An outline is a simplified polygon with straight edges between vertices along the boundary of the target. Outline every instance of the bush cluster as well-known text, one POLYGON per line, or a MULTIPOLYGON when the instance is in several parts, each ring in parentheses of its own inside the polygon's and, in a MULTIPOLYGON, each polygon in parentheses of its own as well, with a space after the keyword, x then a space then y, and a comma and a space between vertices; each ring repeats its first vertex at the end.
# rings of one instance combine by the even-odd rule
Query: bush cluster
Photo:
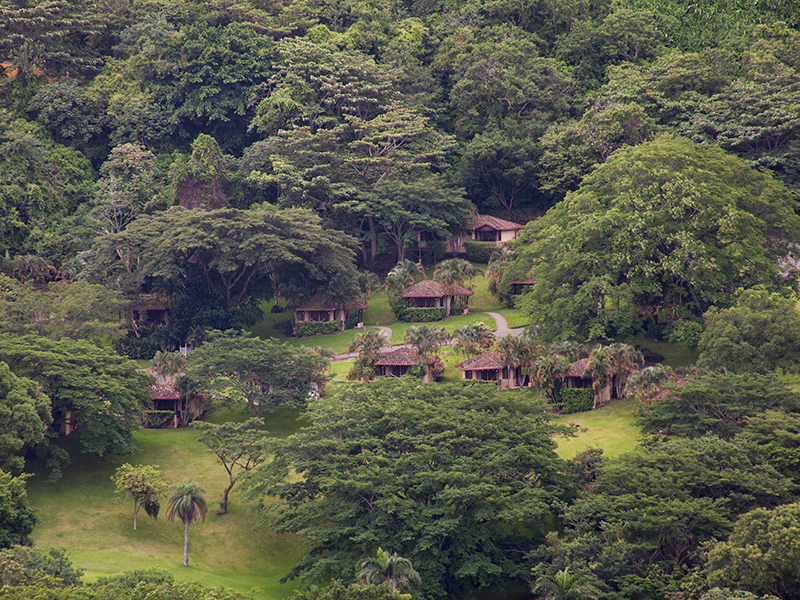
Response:
POLYGON ((421 322, 436 321, 444 319, 447 310, 443 307, 433 308, 420 308, 410 307, 401 311, 398 317, 401 321, 408 322, 421 322))
POLYGON ((496 249, 496 245, 492 242, 482 242, 471 240, 465 240, 464 245, 466 252, 466 259, 469 261, 484 264, 488 264, 492 254, 496 249))
POLYGON ((563 414, 569 414, 591 410, 593 405, 594 394, 592 388, 567 388, 561 390, 559 394, 561 402, 563 414))
POLYGON ((302 337, 319 334, 329 334, 339 331, 340 323, 337 319, 333 321, 323 322, 300 322, 295 324, 295 334, 300 337, 302 337))
POLYGON ((142 412, 142 428, 161 428, 168 424, 174 417, 174 411, 164 410, 147 410, 142 412))

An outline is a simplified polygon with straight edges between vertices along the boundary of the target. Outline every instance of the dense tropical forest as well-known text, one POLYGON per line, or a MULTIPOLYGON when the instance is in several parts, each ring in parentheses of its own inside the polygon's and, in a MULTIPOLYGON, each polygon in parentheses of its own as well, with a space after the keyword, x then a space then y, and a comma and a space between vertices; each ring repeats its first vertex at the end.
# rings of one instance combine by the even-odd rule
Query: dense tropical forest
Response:
POLYGON ((800 313, 800 2, 794 0, 105 0, 0 0, 0 598, 238 599, 346 600, 516 598, 616 600, 800 600, 800 313), (77 522, 88 505, 105 521, 83 528, 131 550, 130 569, 91 570, 101 553, 72 562, 66 551, 37 543, 89 538, 55 520, 66 509, 77 522), (565 455, 571 439, 585 435, 568 413, 593 414, 617 428, 598 444, 565 455), (198 547, 200 565, 239 560, 225 580, 189 571, 189 539, 205 526, 215 532, 198 547), (260 569, 297 589, 211 589, 260 569), (154 568, 178 522, 185 571, 154 568), (513 231, 513 241, 460 240, 479 222, 513 231), (135 539, 118 537, 114 493, 132 510, 135 539), (621 451, 611 448, 615 433, 627 438, 621 451))

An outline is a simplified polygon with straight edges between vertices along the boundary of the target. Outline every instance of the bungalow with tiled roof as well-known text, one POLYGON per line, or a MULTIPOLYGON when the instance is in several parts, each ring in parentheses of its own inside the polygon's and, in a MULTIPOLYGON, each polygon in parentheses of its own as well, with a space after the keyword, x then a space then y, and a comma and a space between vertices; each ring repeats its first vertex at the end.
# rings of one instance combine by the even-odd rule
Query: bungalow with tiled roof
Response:
MULTIPOLYGON (((468 297, 475 293, 459 285, 447 286, 432 280, 423 280, 406 289, 402 297, 408 300, 411 308, 427 308, 431 309, 444 308, 444 314, 438 318, 445 318, 450 315, 452 306, 453 312, 457 311, 464 314, 468 313, 468 297)), ((439 320, 433 318, 429 320, 439 320)))
MULTIPOLYGON (((564 380, 564 388, 592 388, 592 378, 586 372, 589 362, 589 358, 584 358, 572 363, 569 372, 564 380)), ((612 381, 601 390, 594 393, 594 404, 599 405, 610 401, 614 381, 612 381)))
MULTIPOLYGON (((407 374, 409 369, 418 362, 414 350, 407 348, 400 348, 395 350, 385 353, 380 360, 375 363, 376 371, 378 376, 387 377, 401 377, 407 374)), ((424 382, 431 382, 434 378, 429 364, 422 380, 424 382)))
MULTIPOLYGON (((174 387, 167 383, 151 386, 148 390, 152 398, 152 411, 164 412, 169 411, 174 415, 166 421, 170 423, 167 427, 176 428, 179 426, 179 412, 181 408, 182 398, 181 393, 174 387)), ((143 418, 147 419, 147 410, 143 418)), ((156 426, 164 427, 164 423, 156 426)), ((143 423, 144 427, 149 424, 143 423)))
POLYGON ((295 323, 323 323, 339 321, 339 330, 344 330, 347 322, 353 311, 357 311, 353 314, 355 321, 359 324, 363 322, 363 310, 367 309, 369 305, 355 301, 350 301, 344 306, 334 306, 330 301, 326 301, 322 295, 317 295, 295 309, 295 323))
POLYGON ((524 378, 519 367, 511 366, 504 363, 500 353, 495 351, 489 351, 475 356, 455 365, 462 370, 462 379, 477 381, 498 381, 500 389, 521 386, 524 378))
POLYGON ((475 215, 462 227, 462 231, 452 237, 448 245, 447 251, 452 254, 461 254, 466 253, 465 241, 469 240, 492 243, 497 248, 516 238, 518 230, 523 229, 523 225, 487 215, 475 215))

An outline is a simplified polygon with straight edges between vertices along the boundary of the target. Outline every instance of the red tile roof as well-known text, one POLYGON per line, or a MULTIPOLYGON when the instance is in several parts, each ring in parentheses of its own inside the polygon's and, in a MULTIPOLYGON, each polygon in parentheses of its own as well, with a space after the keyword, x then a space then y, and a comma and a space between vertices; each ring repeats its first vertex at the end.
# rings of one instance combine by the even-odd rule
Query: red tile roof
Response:
POLYGON ((587 358, 583 358, 571 364, 570 370, 567 376, 570 377, 586 378, 585 372, 588 365, 589 359, 587 358))
POLYGON ((416 358, 413 350, 406 348, 401 348, 384 354, 382 359, 375 363, 376 366, 393 366, 412 365, 416 363, 416 358))
POLYGON ((170 385, 163 384, 165 385, 158 385, 150 387, 148 390, 154 400, 177 400, 181 398, 180 392, 170 385))
POLYGON ((495 351, 488 351, 468 359, 456 365, 463 370, 477 370, 502 368, 505 366, 499 353, 495 351))
POLYGON ((332 310, 336 308, 357 309, 367 309, 368 305, 355 301, 351 301, 345 307, 337 306, 333 306, 331 302, 326 302, 322 295, 316 295, 310 299, 303 305, 296 307, 296 310, 332 310))
POLYGON ((463 296, 469 296, 475 293, 456 284, 451 292, 447 292, 442 284, 431 280, 423 280, 407 288, 403 296, 404 298, 417 297, 442 297, 446 295, 463 296))
POLYGON ((501 219, 487 215, 475 215, 465 226, 465 230, 474 230, 486 226, 490 227, 496 230, 508 231, 509 230, 518 230, 523 228, 523 225, 501 219))

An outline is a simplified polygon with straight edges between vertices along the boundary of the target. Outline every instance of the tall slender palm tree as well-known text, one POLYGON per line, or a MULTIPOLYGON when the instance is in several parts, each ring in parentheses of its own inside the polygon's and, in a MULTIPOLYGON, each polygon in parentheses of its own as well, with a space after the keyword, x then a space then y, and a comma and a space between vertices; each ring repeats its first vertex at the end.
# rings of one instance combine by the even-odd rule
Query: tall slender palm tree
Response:
POLYGON ((586 374, 592 378, 592 388, 594 392, 593 410, 597 408, 598 400, 602 398, 603 391, 610 386, 614 375, 614 358, 609 347, 602 347, 594 350, 590 354, 586 368, 586 374))
POLYGON ((376 557, 365 558, 359 561, 356 566, 358 574, 359 585, 379 585, 385 583, 391 593, 410 589, 411 585, 419 585, 421 581, 420 575, 413 567, 412 562, 396 553, 391 554, 379 548, 376 557))
POLYGON ((615 377, 615 385, 617 398, 622 398, 625 393, 628 376, 644 364, 643 354, 628 344, 618 343, 611 345, 609 350, 613 361, 613 373, 615 377))
POLYGON ((178 519, 184 523, 184 565, 188 567, 189 539, 189 525, 193 522, 204 522, 207 511, 204 489, 200 487, 198 483, 188 481, 171 485, 169 489, 174 491, 168 500, 168 505, 166 515, 167 521, 172 522, 178 519))

